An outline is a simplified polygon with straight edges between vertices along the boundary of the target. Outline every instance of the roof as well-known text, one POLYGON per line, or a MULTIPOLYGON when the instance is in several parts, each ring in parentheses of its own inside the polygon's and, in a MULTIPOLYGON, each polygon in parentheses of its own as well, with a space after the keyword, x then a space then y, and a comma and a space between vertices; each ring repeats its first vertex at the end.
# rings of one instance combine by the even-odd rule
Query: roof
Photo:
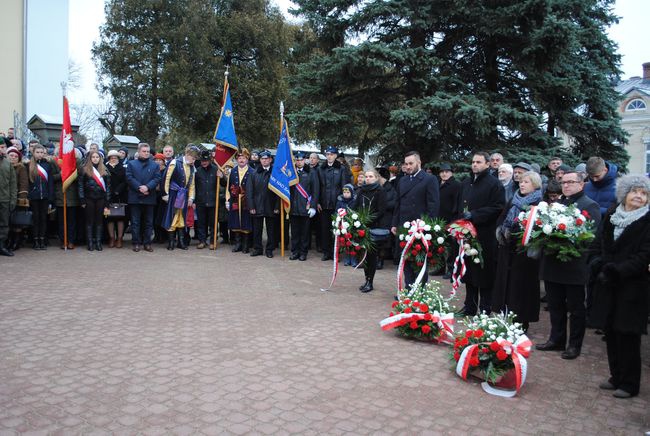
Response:
POLYGON ((111 139, 115 138, 114 139, 121 143, 132 144, 138 144, 141 142, 140 141, 137 137, 133 136, 123 135, 113 135, 111 139))
MULTIPOLYGON (((36 118, 41 120, 45 124, 62 125, 63 121, 62 117, 54 116, 47 114, 34 114, 30 119, 27 124, 31 124, 36 118)), ((78 126, 79 124, 75 118, 71 114, 71 125, 78 126)))
POLYGON ((623 81, 619 82, 615 88, 617 92, 623 95, 626 95, 635 90, 650 96, 650 79, 644 79, 640 77, 636 76, 623 81))

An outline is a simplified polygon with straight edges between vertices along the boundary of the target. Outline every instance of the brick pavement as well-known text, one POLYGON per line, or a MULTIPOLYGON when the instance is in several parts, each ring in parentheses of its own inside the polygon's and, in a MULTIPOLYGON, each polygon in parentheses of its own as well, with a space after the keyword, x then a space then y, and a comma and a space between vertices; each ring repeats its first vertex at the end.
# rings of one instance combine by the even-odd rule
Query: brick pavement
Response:
MULTIPOLYGON (((518 399, 502 399, 486 395, 476 382, 463 382, 451 370, 447 348, 404 339, 380 330, 377 323, 389 312, 394 274, 392 268, 378 272, 375 292, 361 295, 355 288, 362 282, 362 273, 343 266, 334 291, 324 293, 318 290, 328 283, 329 265, 312 254, 306 263, 231 254, 228 248, 215 254, 194 249, 170 253, 158 246, 154 253, 108 250, 101 253, 20 250, 14 258, 2 258, 0 285, 0 435, 24 434, 307 434, 551 434, 639 434, 650 429, 650 345, 644 336, 644 367, 642 395, 630 400, 617 400, 596 387, 607 375, 603 341, 589 331, 581 358, 564 362, 557 353, 534 352, 529 361, 529 377, 518 399), (39 274, 23 274, 24 269, 38 268, 39 274)), ((535 341, 544 340, 548 328, 547 313, 542 314, 543 321, 532 326, 530 336, 535 341)))

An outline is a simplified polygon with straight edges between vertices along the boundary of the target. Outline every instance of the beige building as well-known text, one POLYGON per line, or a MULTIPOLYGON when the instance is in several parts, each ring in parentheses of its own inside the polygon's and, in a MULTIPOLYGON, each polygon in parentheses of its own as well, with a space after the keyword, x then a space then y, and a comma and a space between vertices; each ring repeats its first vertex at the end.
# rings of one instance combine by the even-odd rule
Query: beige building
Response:
POLYGON ((0 80, 0 123, 0 132, 7 132, 8 127, 14 127, 14 111, 20 114, 24 113, 24 60, 23 56, 24 38, 24 0, 3 0, 0 9, 3 25, 3 33, 0 39, 0 52, 3 58, 2 69, 2 80, 0 80))
POLYGON ((632 77, 619 83, 616 88, 622 97, 618 110, 622 120, 621 125, 629 134, 628 142, 626 148, 630 156, 628 167, 629 173, 650 173, 650 62, 643 64, 643 76, 632 77))

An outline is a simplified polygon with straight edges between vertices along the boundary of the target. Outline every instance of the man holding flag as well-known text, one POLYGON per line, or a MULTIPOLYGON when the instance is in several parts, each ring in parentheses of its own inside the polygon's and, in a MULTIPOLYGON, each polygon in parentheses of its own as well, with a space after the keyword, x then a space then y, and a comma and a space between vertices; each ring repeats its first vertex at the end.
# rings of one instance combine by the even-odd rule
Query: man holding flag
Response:
POLYGON ((295 156, 295 160, 298 182, 290 188, 291 198, 290 218, 291 234, 291 253, 290 260, 296 260, 305 261, 307 256, 309 245, 310 234, 309 227, 309 220, 315 216, 316 212, 315 206, 318 202, 319 186, 318 176, 316 170, 311 169, 309 165, 305 165, 305 153, 301 152, 297 152, 295 156))

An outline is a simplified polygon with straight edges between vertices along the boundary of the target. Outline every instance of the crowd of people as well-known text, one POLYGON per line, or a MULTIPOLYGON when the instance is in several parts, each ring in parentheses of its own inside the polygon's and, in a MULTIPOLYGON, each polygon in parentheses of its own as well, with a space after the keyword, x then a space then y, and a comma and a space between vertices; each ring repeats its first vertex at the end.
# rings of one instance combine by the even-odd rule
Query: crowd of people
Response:
MULTIPOLYGON (((290 210, 286 227, 291 261, 305 261, 313 245, 323 261, 332 260, 334 240, 330 220, 339 208, 368 209, 373 217, 368 227, 377 248, 366 256, 363 266, 365 279, 359 291, 372 292, 376 272, 389 259, 398 260, 401 252, 395 237, 402 223, 426 216, 451 221, 461 218, 473 222, 485 258, 482 264, 469 262, 463 281, 467 292, 460 314, 471 317, 479 312, 513 311, 526 330, 539 319, 541 302, 547 302, 551 325, 547 342, 536 345, 540 351, 560 351, 563 360, 579 357, 587 326, 603 329, 612 377, 600 387, 614 390, 614 396, 624 398, 639 394, 641 368, 641 335, 647 333, 650 279, 650 215, 647 210, 650 181, 646 175, 619 175, 616 165, 595 156, 574 168, 564 164, 560 158, 552 158, 542 170, 535 162, 506 163, 500 153, 473 152, 470 174, 458 181, 451 166, 444 163, 424 169, 418 152, 408 152, 400 166, 372 167, 358 157, 349 162, 333 145, 325 150, 325 162, 316 154, 294 153, 298 184, 291 187, 290 210), (575 205, 593 220, 597 235, 594 244, 578 258, 564 263, 546 252, 536 253, 518 251, 515 235, 519 230, 518 213, 542 201, 575 205), (542 297, 540 280, 546 293, 542 297)), ((27 147, 11 136, 0 140, 0 255, 11 256, 29 239, 34 250, 46 250, 51 230, 55 232, 61 248, 70 249, 83 242, 89 251, 103 251, 105 242, 111 248, 123 248, 124 235, 130 227, 132 252, 151 252, 155 243, 165 243, 167 250, 187 249, 195 238, 196 248, 214 250, 218 228, 222 244, 230 244, 232 252, 272 258, 281 241, 280 198, 268 188, 273 162, 272 153, 266 150, 252 153, 242 148, 235 155, 232 167, 218 168, 211 152, 189 144, 178 158, 169 145, 154 155, 149 144, 141 143, 132 157, 126 148, 105 152, 96 144, 77 149, 77 177, 65 190, 65 211, 61 173, 55 151, 33 140, 27 147)), ((446 263, 430 273, 450 279, 455 253, 451 253, 446 263)), ((404 269, 405 286, 413 284, 417 274, 408 263, 404 269)), ((359 259, 347 256, 343 264, 356 266, 359 259)))

